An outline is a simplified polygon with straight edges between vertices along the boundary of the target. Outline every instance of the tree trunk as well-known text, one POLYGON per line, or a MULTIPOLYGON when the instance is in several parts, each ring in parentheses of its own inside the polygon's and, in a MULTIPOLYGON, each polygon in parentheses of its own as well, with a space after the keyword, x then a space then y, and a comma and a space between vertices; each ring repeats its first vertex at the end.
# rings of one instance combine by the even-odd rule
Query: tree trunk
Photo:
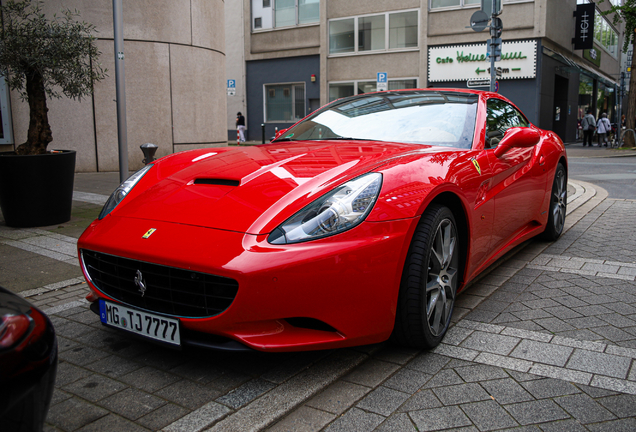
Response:
MULTIPOLYGON (((635 130, 636 122, 636 52, 632 52, 631 72, 629 86, 628 100, 626 116, 626 128, 629 129, 635 130)), ((624 134, 624 147, 634 147, 635 145, 634 134, 630 132, 624 134)))
POLYGON ((27 138, 26 142, 17 147, 16 153, 21 155, 32 154, 42 154, 46 152, 47 146, 52 140, 52 134, 47 115, 48 111, 46 97, 42 75, 38 71, 33 71, 26 76, 26 84, 27 96, 30 113, 30 118, 27 138))

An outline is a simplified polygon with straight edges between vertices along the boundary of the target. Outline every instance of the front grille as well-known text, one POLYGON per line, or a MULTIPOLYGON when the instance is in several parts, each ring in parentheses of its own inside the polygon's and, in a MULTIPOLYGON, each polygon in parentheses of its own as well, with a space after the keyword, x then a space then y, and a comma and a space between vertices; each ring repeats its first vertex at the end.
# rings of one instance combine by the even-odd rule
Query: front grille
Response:
POLYGON ((234 279, 129 259, 82 249, 83 262, 92 282, 98 289, 112 298, 127 304, 151 311, 172 315, 188 317, 207 317, 217 315, 228 308, 236 296, 238 289, 238 282, 234 279), (135 280, 138 271, 142 273, 146 288, 143 297, 135 280))

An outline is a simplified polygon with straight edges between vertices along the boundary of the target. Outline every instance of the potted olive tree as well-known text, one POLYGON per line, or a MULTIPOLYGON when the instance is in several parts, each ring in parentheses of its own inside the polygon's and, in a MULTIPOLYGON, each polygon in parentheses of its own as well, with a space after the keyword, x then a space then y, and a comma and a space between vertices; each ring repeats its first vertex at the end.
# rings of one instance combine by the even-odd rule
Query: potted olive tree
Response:
POLYGON ((106 76, 97 60, 100 53, 97 49, 94 25, 79 21, 79 12, 63 9, 59 16, 47 17, 42 10, 42 2, 5 0, 0 7, 2 21, 0 31, 0 75, 4 77, 9 88, 17 92, 29 105, 29 123, 26 142, 15 147, 15 152, 0 152, 0 207, 7 225, 16 227, 43 226, 61 223, 70 220, 75 162, 75 150, 47 150, 53 138, 48 118, 47 98, 60 98, 64 96, 78 100, 93 93, 93 84, 106 76))

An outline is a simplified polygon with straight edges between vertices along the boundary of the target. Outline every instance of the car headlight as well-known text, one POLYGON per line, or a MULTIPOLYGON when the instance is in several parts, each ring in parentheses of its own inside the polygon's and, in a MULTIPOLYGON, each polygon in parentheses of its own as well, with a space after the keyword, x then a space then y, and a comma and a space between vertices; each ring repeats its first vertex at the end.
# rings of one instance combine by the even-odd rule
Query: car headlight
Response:
POLYGON ((113 210, 125 197, 130 191, 153 165, 149 164, 133 174, 118 187, 111 195, 104 206, 98 218, 101 220, 113 210))
POLYGON ((382 183, 382 175, 378 173, 370 173, 357 178, 346 183, 318 199, 297 213, 273 231, 268 238, 270 244, 289 244, 318 239, 345 231, 361 223, 370 212, 379 194, 382 183))

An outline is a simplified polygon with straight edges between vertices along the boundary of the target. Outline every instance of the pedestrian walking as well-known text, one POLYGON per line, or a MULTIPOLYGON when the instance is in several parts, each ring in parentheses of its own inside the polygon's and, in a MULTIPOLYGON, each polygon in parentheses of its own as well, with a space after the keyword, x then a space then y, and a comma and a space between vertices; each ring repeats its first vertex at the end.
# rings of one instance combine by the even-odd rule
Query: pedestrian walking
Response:
POLYGON ((596 128, 596 120, 592 114, 592 110, 588 108, 587 113, 583 118, 581 123, 582 125, 584 137, 583 138, 583 146, 586 146, 587 142, 592 147, 592 137, 596 128))
POLYGON ((607 135, 611 130, 611 125, 608 119, 606 113, 602 113, 597 123, 597 128, 598 144, 599 148, 602 144, 607 147, 607 135))
POLYGON ((238 129, 240 142, 243 143, 245 142, 245 132, 246 128, 245 123, 245 119, 241 112, 237 113, 236 125, 237 129, 238 129))

